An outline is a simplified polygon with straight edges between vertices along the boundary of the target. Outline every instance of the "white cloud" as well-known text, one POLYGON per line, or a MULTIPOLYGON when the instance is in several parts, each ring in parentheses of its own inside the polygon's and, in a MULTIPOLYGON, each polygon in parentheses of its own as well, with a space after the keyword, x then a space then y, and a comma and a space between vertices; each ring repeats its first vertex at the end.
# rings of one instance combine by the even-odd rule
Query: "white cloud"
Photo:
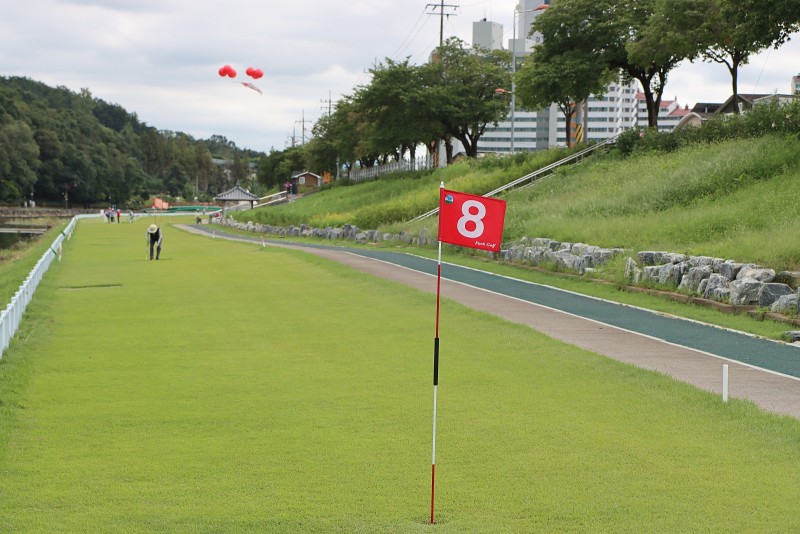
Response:
MULTIPOLYGON (((227 136, 241 147, 263 150, 283 149, 293 132, 299 136, 299 122, 305 117, 307 129, 328 107, 322 100, 338 99, 369 79, 365 71, 388 56, 398 60, 410 56, 413 63, 423 63, 439 39, 439 19, 427 2, 384 0, 299 0, 281 3, 258 0, 27 0, 6 5, 0 23, 0 75, 28 77, 54 86, 65 86, 76 91, 87 87, 94 96, 122 106, 153 127, 185 132, 200 139, 215 134, 227 136), (263 95, 219 77, 217 70, 227 62, 240 72, 235 80, 248 81, 244 71, 249 65, 264 70, 264 77, 256 82, 263 95)), ((729 75, 723 65, 700 63, 683 65, 670 75, 664 97, 692 106, 697 101, 724 101, 730 94, 729 75)), ((792 74, 797 74, 800 54, 796 40, 779 50, 761 53, 740 71, 740 92, 788 92, 792 74)), ((470 43, 473 22, 485 17, 503 24, 508 41, 516 0, 475 0, 445 19, 445 36, 454 35, 470 43)))

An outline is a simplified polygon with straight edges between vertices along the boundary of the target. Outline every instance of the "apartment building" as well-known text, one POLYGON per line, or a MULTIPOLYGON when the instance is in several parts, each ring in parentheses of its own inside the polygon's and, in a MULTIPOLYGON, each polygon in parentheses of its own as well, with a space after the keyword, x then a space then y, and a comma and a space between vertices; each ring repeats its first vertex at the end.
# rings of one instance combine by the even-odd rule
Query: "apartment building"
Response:
MULTIPOLYGON (((568 131, 563 114, 555 104, 543 110, 526 110, 517 108, 495 126, 490 124, 479 141, 479 153, 506 153, 514 151, 526 151, 541 150, 556 146, 566 146, 568 131)), ((599 141, 613 137, 626 129, 647 126, 647 112, 643 94, 639 89, 638 82, 609 84, 603 94, 592 97, 582 105, 581 120, 584 140, 599 141)), ((515 54, 515 60, 527 56, 541 39, 541 35, 528 36, 532 23, 554 2, 538 0, 521 0, 515 10, 514 22, 517 26, 507 48, 515 54)), ((473 45, 489 49, 497 49, 498 33, 502 34, 502 26, 484 19, 473 24, 473 45)), ((659 113, 659 131, 670 131, 690 111, 685 107, 681 107, 676 99, 662 102, 659 113)), ((575 140, 576 118, 569 127, 569 133, 575 140)))

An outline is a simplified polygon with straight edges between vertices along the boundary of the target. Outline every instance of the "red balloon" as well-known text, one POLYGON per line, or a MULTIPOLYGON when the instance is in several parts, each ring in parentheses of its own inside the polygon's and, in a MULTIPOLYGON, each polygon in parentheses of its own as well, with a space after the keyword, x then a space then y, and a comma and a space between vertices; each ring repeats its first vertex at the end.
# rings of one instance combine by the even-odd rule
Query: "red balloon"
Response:
POLYGON ((263 75, 263 71, 260 69, 255 69, 254 76, 255 79, 258 79, 262 77, 263 75))
POLYGON ((252 67, 248 67, 246 70, 246 74, 249 76, 253 77, 254 75, 254 70, 252 67))
POLYGON ((228 64, 227 64, 220 68, 219 72, 220 76, 227 76, 231 77, 231 78, 236 76, 236 71, 228 64))

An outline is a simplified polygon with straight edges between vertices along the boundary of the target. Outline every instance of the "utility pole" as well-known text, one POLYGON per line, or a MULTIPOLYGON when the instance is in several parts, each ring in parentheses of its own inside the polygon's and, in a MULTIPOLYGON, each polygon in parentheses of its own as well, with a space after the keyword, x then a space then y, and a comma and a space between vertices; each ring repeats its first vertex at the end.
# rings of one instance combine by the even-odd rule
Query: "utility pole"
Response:
MULTIPOLYGON (((302 138, 301 146, 305 144, 305 128, 304 109, 302 112, 302 120, 298 121, 295 121, 295 125, 299 123, 301 124, 301 140, 302 138)), ((293 145, 294 147, 294 142, 293 145)))
MULTIPOLYGON (((327 104, 327 116, 329 120, 332 112, 332 97, 330 89, 329 91, 329 96, 327 100, 321 100, 321 104, 327 104)), ((337 153, 336 162, 336 173, 335 178, 338 182, 339 176, 339 167, 340 167, 338 154, 337 153)), ((322 109, 324 110, 324 106, 322 109)), ((377 64, 377 59, 376 62, 377 64)))
MULTIPOLYGON (((328 118, 330 118, 332 110, 332 103, 331 92, 329 89, 329 96, 327 100, 321 100, 320 102, 323 104, 327 104, 327 114, 328 118)), ((325 109, 324 107, 320 109, 325 109)))
MULTIPOLYGON (((440 20, 439 45, 436 54, 433 59, 435 63, 441 61, 441 51, 443 47, 444 36, 443 35, 443 24, 445 16, 449 17, 451 14, 454 15, 459 6, 454 4, 445 4, 444 0, 440 0, 440 4, 427 4, 426 9, 430 8, 429 15, 437 15, 437 9, 440 20), (449 10, 452 9, 452 13, 445 13, 445 7, 449 10)), ((436 139, 430 147, 428 147, 429 151, 433 153, 434 162, 434 166, 438 168, 440 140, 436 139)))
POLYGON ((438 15, 440 18, 440 32, 439 47, 441 48, 443 45, 443 22, 446 15, 448 17, 452 15, 455 16, 455 12, 459 6, 454 4, 445 4, 444 0, 440 0, 440 4, 427 4, 426 9, 430 8, 432 10, 426 14, 432 15, 436 15, 438 10, 438 15), (445 13, 445 8, 452 8, 453 12, 451 13, 445 13))

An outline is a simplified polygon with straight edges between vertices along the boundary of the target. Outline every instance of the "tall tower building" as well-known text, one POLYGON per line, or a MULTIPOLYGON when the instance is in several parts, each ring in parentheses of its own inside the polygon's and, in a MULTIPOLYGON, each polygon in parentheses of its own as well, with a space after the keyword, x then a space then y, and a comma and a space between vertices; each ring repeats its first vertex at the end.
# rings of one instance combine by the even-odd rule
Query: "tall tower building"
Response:
POLYGON ((485 18, 479 21, 473 22, 473 33, 472 44, 483 49, 492 50, 497 50, 502 49, 503 31, 503 26, 498 23, 489 21, 485 18))
MULTIPOLYGON (((496 125, 488 125, 479 142, 479 153, 506 153, 512 151, 522 151, 541 150, 556 146, 566 146, 568 135, 572 136, 575 124, 566 126, 564 116, 555 104, 540 110, 527 110, 520 107, 520 99, 516 98, 516 109, 496 125)), ((614 136, 625 130, 646 124, 647 115, 638 86, 638 82, 634 81, 626 84, 620 82, 608 84, 603 93, 590 97, 581 107, 583 112, 580 118, 584 141, 592 142, 602 141, 614 136)), ((530 54, 535 46, 542 42, 542 35, 537 33, 530 34, 532 23, 558 0, 520 0, 514 12, 515 38, 509 39, 509 50, 520 59, 530 54)), ((659 131, 670 131, 687 110, 679 106, 677 99, 673 101, 663 101, 660 113, 659 131)), ((793 79, 793 89, 800 91, 800 74, 793 79)))

